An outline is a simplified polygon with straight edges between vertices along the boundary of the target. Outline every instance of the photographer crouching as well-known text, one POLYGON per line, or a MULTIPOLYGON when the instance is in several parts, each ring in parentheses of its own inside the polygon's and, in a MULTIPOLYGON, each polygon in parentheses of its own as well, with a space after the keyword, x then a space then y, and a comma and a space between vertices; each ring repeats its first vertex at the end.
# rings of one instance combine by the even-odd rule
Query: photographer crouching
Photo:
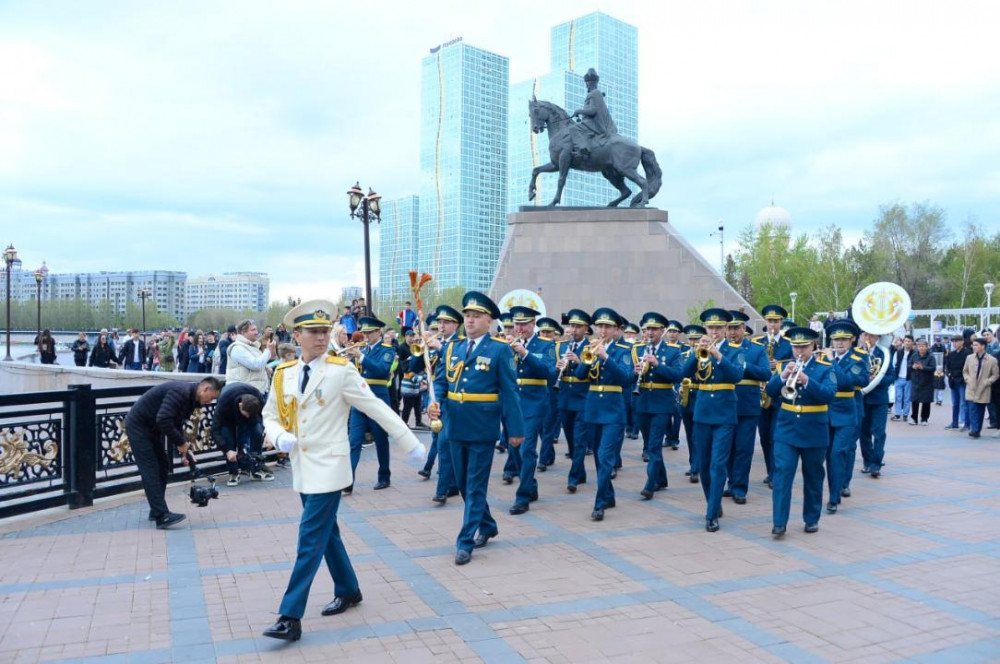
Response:
POLYGON ((218 397, 211 428, 211 435, 217 447, 225 454, 229 479, 226 486, 238 486, 240 477, 241 467, 246 470, 252 479, 258 481, 273 481, 274 477, 265 467, 262 457, 262 449, 264 438, 263 420, 261 416, 263 396, 257 388, 246 383, 227 384, 218 397))
POLYGON ((172 381, 161 383, 143 394, 133 405, 125 419, 125 427, 150 509, 149 519, 156 522, 157 529, 164 529, 185 519, 185 514, 171 513, 166 504, 165 493, 172 462, 166 450, 168 446, 184 459, 184 465, 190 465, 189 446, 183 431, 184 423, 189 420, 195 409, 210 403, 218 397, 221 387, 220 381, 212 376, 197 383, 182 381, 172 381))

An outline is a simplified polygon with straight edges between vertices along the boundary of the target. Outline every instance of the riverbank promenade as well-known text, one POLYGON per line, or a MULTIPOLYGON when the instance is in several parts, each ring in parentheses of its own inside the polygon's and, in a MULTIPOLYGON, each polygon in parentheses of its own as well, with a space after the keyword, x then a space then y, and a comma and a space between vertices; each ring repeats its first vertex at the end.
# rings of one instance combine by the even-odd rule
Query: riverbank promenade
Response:
POLYGON ((336 617, 318 615, 333 593, 329 574, 321 568, 312 590, 301 641, 288 644, 260 637, 273 620, 294 559, 300 503, 291 488, 291 471, 276 469, 277 481, 219 488, 221 497, 202 509, 188 503, 186 483, 169 487, 168 503, 189 518, 175 530, 157 531, 146 520, 147 507, 139 494, 120 496, 77 511, 61 509, 0 521, 0 662, 71 661, 127 663, 174 662, 527 662, 962 662, 1000 661, 1000 485, 1000 441, 989 431, 979 440, 944 430, 947 407, 935 408, 930 428, 890 421, 886 465, 880 480, 857 473, 837 515, 823 514, 818 534, 802 532, 800 481, 796 484, 788 535, 778 542, 771 537, 771 493, 762 485, 763 459, 755 458, 749 502, 742 507, 725 498, 721 532, 705 533, 703 492, 683 475, 687 452, 666 450, 670 487, 646 503, 639 498, 645 475, 638 441, 625 441, 625 466, 616 479, 617 504, 600 524, 591 521, 595 473, 575 496, 565 493, 565 443, 557 446, 558 464, 538 476, 541 498, 525 516, 508 516, 514 487, 499 482, 504 456, 495 459, 490 498, 501 532, 464 567, 454 566, 454 541, 461 519, 462 499, 453 497, 444 508, 432 504, 433 484, 416 476, 417 464, 394 456, 391 488, 376 492, 374 450, 364 452, 355 494, 341 502, 340 524, 363 590, 364 603, 336 617))

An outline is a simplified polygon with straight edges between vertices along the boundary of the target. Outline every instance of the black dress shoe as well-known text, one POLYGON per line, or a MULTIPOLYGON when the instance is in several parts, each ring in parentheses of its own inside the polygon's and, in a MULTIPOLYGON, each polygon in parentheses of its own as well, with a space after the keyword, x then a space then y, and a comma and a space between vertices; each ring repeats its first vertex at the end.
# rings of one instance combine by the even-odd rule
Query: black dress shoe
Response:
POLYGON ((447 496, 441 495, 435 495, 432 499, 432 501, 440 505, 446 504, 447 500, 447 496))
POLYGON ((520 515, 526 513, 529 509, 529 505, 526 503, 517 503, 508 510, 511 515, 520 515))
POLYGON ((182 521, 187 517, 183 514, 169 512, 156 519, 156 529, 165 529, 182 521))
POLYGON ((152 511, 149 511, 148 516, 148 520, 151 521, 155 521, 157 517, 154 515, 152 511))
POLYGON ((720 505, 717 516, 717 518, 722 518, 724 515, 723 507, 720 505))
POLYGON ((720 527, 718 519, 711 519, 706 521, 706 532, 714 532, 719 531, 720 527))
POLYGON ((672 450, 677 451, 679 448, 679 443, 675 442, 670 445, 672 450))
POLYGON ((772 479, 770 475, 769 475, 764 478, 764 479, 762 483, 768 486, 772 486, 772 479))
POLYGON ((745 496, 733 496, 733 500, 735 504, 742 505, 746 504, 747 500, 745 496))
POLYGON ((573 455, 570 453, 568 452, 564 454, 565 459, 566 458, 572 458, 573 455))
POLYGON ((503 484, 510 485, 513 481, 513 477, 507 474, 503 475, 502 480, 503 484))
POLYGON ((969 436, 976 439, 980 438, 981 434, 977 432, 969 432, 969 436))
POLYGON ((353 484, 343 489, 342 492, 343 495, 352 495, 353 491, 353 484))
POLYGON ((612 480, 616 479, 617 475, 617 470, 612 470, 610 477, 612 480))
POLYGON ((725 489, 722 494, 723 497, 733 497, 733 492, 729 489, 725 489))
POLYGON ((349 608, 361 603, 363 599, 362 594, 360 590, 354 594, 342 597, 336 597, 322 610, 321 615, 326 616, 336 615, 344 612, 349 608))
POLYGON ((390 487, 390 481, 386 480, 384 481, 380 481, 372 488, 375 490, 381 490, 390 487))
POLYGON ((449 489, 446 495, 450 498, 451 497, 459 496, 460 494, 460 490, 458 489, 449 489))
POLYGON ((644 463, 648 463, 649 461, 649 457, 647 454, 643 454, 642 457, 643 464, 644 463))
POLYGON ((851 491, 849 487, 846 487, 841 490, 840 496, 845 498, 851 496, 851 491))
POLYGON ((547 468, 547 465, 543 464, 538 464, 537 467, 537 471, 540 472, 546 472, 547 468))
POLYGON ((786 526, 774 526, 771 531, 772 535, 776 538, 780 538, 784 536, 786 532, 786 526))
POLYGON ((498 444, 495 447, 495 448, 497 452, 502 454, 506 452, 507 447, 502 445, 498 444))
POLYGON ((485 547, 490 539, 497 537, 498 533, 494 533, 489 535, 481 535, 477 536, 474 540, 474 548, 481 548, 485 547))
POLYGON ((826 505, 826 510, 828 514, 833 514, 837 513, 838 507, 838 505, 834 503, 831 502, 826 505))
POLYGON ((595 509, 590 516, 593 521, 602 521, 604 518, 604 509, 595 509))
POLYGON ((616 500, 612 500, 605 504, 605 508, 603 509, 608 509, 615 508, 616 506, 616 500))
POLYGON ((870 475, 873 478, 878 479, 880 476, 880 469, 872 469, 870 475))
POLYGON ((691 471, 685 471, 685 476, 689 476, 692 475, 691 471))
POLYGON ((668 488, 668 482, 664 482, 656 487, 656 491, 659 491, 668 488))
POLYGON ((818 524, 806 524, 804 530, 807 533, 814 533, 818 532, 818 524))
POLYGON ((529 503, 532 502, 537 502, 539 498, 539 497, 538 493, 533 493, 529 498, 529 503))
POLYGON ((463 550, 461 549, 456 552, 455 561, 455 565, 464 565, 471 561, 472 556, 471 551, 463 550))
POLYGON ((643 500, 651 500, 654 496, 654 492, 646 489, 644 489, 639 493, 643 500))
POLYGON ((567 485, 566 490, 570 493, 576 493, 577 489, 577 485, 567 485))
POLYGON ((863 466, 862 470, 860 471, 864 474, 869 474, 871 471, 869 466, 863 466))
POLYGON ((295 641, 300 640, 302 632, 300 620, 289 618, 282 616, 278 621, 263 632, 263 636, 282 640, 295 641))
POLYGON ((690 483, 699 483, 700 479, 698 473, 691 473, 689 479, 690 483))
POLYGON ((422 469, 418 471, 418 475, 425 479, 429 479, 430 475, 431 475, 430 471, 423 469, 422 469))

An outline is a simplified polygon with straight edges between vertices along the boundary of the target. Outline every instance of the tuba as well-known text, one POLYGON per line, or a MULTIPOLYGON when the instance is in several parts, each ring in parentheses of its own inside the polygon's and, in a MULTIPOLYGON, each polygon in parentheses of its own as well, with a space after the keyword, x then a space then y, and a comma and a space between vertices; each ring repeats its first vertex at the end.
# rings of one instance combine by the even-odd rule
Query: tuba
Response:
POLYGON ((880 336, 877 345, 882 348, 886 359, 880 362, 877 370, 872 362, 871 382, 861 390, 862 394, 868 394, 880 384, 888 369, 888 361, 893 332, 901 327, 908 318, 911 310, 911 301, 907 292, 899 285, 889 282, 876 282, 862 289, 855 298, 852 304, 851 314, 854 321, 863 332, 880 336))

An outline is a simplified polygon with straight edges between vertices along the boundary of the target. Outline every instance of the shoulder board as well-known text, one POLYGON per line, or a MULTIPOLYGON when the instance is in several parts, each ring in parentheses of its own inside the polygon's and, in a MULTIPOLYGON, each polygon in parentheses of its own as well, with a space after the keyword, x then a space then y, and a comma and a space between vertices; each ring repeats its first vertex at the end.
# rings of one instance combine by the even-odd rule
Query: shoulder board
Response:
POLYGON ((335 356, 328 356, 324 361, 329 364, 340 365, 347 365, 348 361, 345 357, 335 356))
POLYGON ((628 350, 632 348, 632 346, 627 343, 617 342, 616 342, 615 346, 628 350))
POLYGON ((856 355, 852 354, 850 357, 850 359, 854 360, 858 360, 858 361, 862 360, 862 357, 860 355, 856 355))
POLYGON ((675 348, 682 348, 681 344, 669 342, 666 344, 668 347, 675 348))
POLYGON ((510 344, 509 343, 505 337, 497 336, 493 336, 492 339, 499 342, 506 344, 510 344))
POLYGON ((825 359, 826 358, 819 356, 821 357, 816 357, 816 360, 817 364, 820 364, 824 366, 832 366, 830 362, 825 359))
POLYGON ((391 348, 393 347, 391 343, 383 342, 382 341, 382 346, 391 348))
POLYGON ((750 337, 752 341, 756 341, 763 340, 765 337, 765 335, 757 335, 757 336, 750 337))
POLYGON ((276 368, 276 370, 281 370, 293 366, 297 364, 298 360, 292 360, 279 364, 276 368))
POLYGON ((859 347, 855 347, 853 350, 855 352, 863 355, 868 354, 868 351, 864 349, 859 347))
POLYGON ((764 337, 755 337, 751 339, 751 343, 760 346, 764 346, 764 343, 760 340, 764 337))
POLYGON ((463 340, 466 338, 465 335, 460 334, 456 336, 455 340, 463 340))

